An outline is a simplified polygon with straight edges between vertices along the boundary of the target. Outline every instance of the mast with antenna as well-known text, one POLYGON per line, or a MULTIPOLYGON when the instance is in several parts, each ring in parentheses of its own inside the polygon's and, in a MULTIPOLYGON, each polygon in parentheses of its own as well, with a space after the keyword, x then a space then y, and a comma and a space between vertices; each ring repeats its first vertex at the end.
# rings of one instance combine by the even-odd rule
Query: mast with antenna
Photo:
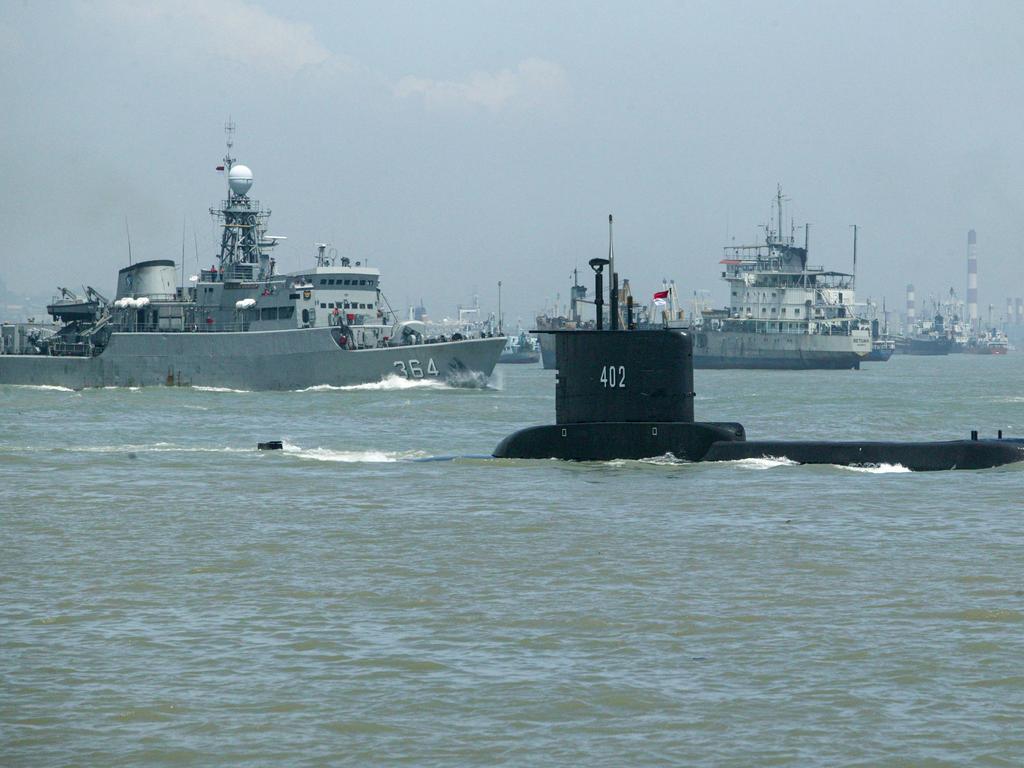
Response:
POLYGON ((127 241, 128 249, 129 265, 132 265, 133 261, 132 256, 132 249, 131 245, 130 232, 128 222, 128 218, 125 214, 125 224, 127 241))
POLYGON ((609 272, 611 276, 615 271, 613 241, 613 218, 612 214, 608 214, 609 232, 609 249, 608 253, 609 265, 609 272))
POLYGON ((249 193, 253 183, 253 173, 247 166, 237 163, 232 154, 236 126, 230 118, 224 126, 227 149, 222 166, 217 169, 225 172, 227 179, 227 196, 219 208, 211 208, 211 214, 222 221, 221 246, 219 255, 221 279, 259 280, 269 277, 272 272, 269 251, 282 238, 266 235, 266 226, 271 212, 261 208, 259 202, 250 198, 249 193))
POLYGON ((853 277, 856 278, 857 264, 857 245, 858 225, 856 224, 851 225, 853 232, 853 277))
POLYGON ((783 236, 782 234, 783 220, 783 212, 782 208, 783 196, 781 190, 781 184, 777 184, 777 206, 778 224, 777 235, 779 240, 781 241, 783 236))

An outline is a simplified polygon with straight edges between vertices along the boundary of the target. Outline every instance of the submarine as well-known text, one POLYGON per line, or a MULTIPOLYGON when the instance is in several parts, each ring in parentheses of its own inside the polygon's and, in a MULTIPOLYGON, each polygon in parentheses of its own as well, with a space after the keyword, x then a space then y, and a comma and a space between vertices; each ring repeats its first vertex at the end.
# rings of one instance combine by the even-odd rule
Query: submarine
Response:
POLYGON ((627 298, 626 328, 618 328, 617 274, 610 274, 610 329, 603 328, 603 272, 607 259, 594 259, 589 263, 595 273, 596 328, 592 330, 535 331, 554 335, 556 355, 556 424, 524 428, 503 439, 492 453, 495 458, 599 461, 648 458, 668 454, 690 462, 730 461, 767 457, 785 458, 798 464, 830 464, 844 466, 900 465, 912 471, 983 469, 1024 461, 1024 439, 1012 438, 981 439, 974 430, 968 439, 941 441, 833 441, 749 440, 741 423, 695 421, 694 405, 693 342, 688 331, 668 328, 637 331, 633 322, 631 297, 627 298))

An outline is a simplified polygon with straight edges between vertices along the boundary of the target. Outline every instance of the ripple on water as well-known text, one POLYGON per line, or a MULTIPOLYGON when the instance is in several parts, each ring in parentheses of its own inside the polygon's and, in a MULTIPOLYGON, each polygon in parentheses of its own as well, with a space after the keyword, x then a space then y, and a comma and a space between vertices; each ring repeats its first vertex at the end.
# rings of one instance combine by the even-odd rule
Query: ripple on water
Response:
MULTIPOLYGON (((271 764, 860 765, 1019 764, 1024 653, 1019 470, 879 476, 832 467, 803 467, 781 458, 707 465, 677 463, 670 457, 610 464, 414 459, 483 456, 518 426, 551 421, 554 373, 508 368, 499 391, 425 387, 296 393, 218 392, 153 388, 77 393, 0 388, 5 419, 0 441, 0 676, 4 761, 15 764, 262 766, 271 764), (266 439, 286 439, 284 452, 257 452, 254 445, 266 439)), ((751 436, 861 438, 892 425, 912 438, 946 437, 986 424, 1024 423, 1015 401, 962 395, 996 391, 976 365, 906 358, 860 374, 700 371, 705 417, 744 421, 751 436)), ((1000 368, 1001 382, 1024 380, 1024 355, 1000 368)))

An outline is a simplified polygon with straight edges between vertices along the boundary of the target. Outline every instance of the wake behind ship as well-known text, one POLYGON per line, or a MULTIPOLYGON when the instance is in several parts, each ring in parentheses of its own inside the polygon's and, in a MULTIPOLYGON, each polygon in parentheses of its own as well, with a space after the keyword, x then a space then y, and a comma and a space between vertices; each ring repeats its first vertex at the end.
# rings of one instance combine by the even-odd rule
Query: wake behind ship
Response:
POLYGON ((90 287, 82 298, 67 290, 46 309, 60 325, 54 334, 34 326, 5 325, 0 340, 0 384, 54 385, 72 388, 164 385, 205 386, 252 390, 290 390, 322 385, 341 386, 376 382, 393 375, 461 384, 482 383, 492 372, 505 344, 505 337, 465 338, 460 334, 429 338, 421 324, 396 322, 380 289, 380 270, 344 257, 332 257, 321 244, 315 267, 278 275, 270 253, 280 239, 265 234, 270 211, 248 196, 254 179, 250 169, 231 158, 231 130, 224 164, 228 185, 227 199, 210 212, 221 221, 222 237, 218 263, 190 278, 190 285, 178 284, 178 269, 173 260, 148 260, 119 270, 116 297, 112 302, 90 287))

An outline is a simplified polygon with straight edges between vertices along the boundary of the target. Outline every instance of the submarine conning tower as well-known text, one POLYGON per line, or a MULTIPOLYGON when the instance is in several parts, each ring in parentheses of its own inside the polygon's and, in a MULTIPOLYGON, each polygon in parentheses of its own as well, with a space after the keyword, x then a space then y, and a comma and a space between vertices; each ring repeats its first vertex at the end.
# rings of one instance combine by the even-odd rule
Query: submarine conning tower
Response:
POLYGON ((694 401, 692 339, 687 333, 671 330, 632 331, 626 330, 593 331, 554 331, 558 371, 556 381, 556 424, 567 424, 607 422, 694 422, 694 401))
MULTIPOLYGON (((688 333, 673 329, 619 330, 617 302, 612 302, 610 330, 601 329, 602 269, 609 261, 597 258, 590 263, 594 267, 599 320, 596 330, 533 331, 556 335, 556 425, 525 428, 504 439, 493 453, 498 458, 556 458, 578 460, 636 459, 669 454, 689 460, 700 460, 714 442, 744 439, 743 427, 737 424, 694 423, 693 340, 688 333)), ((627 306, 627 328, 632 327, 631 302, 627 306)), ((613 272, 610 282, 613 292, 618 278, 613 272)))

